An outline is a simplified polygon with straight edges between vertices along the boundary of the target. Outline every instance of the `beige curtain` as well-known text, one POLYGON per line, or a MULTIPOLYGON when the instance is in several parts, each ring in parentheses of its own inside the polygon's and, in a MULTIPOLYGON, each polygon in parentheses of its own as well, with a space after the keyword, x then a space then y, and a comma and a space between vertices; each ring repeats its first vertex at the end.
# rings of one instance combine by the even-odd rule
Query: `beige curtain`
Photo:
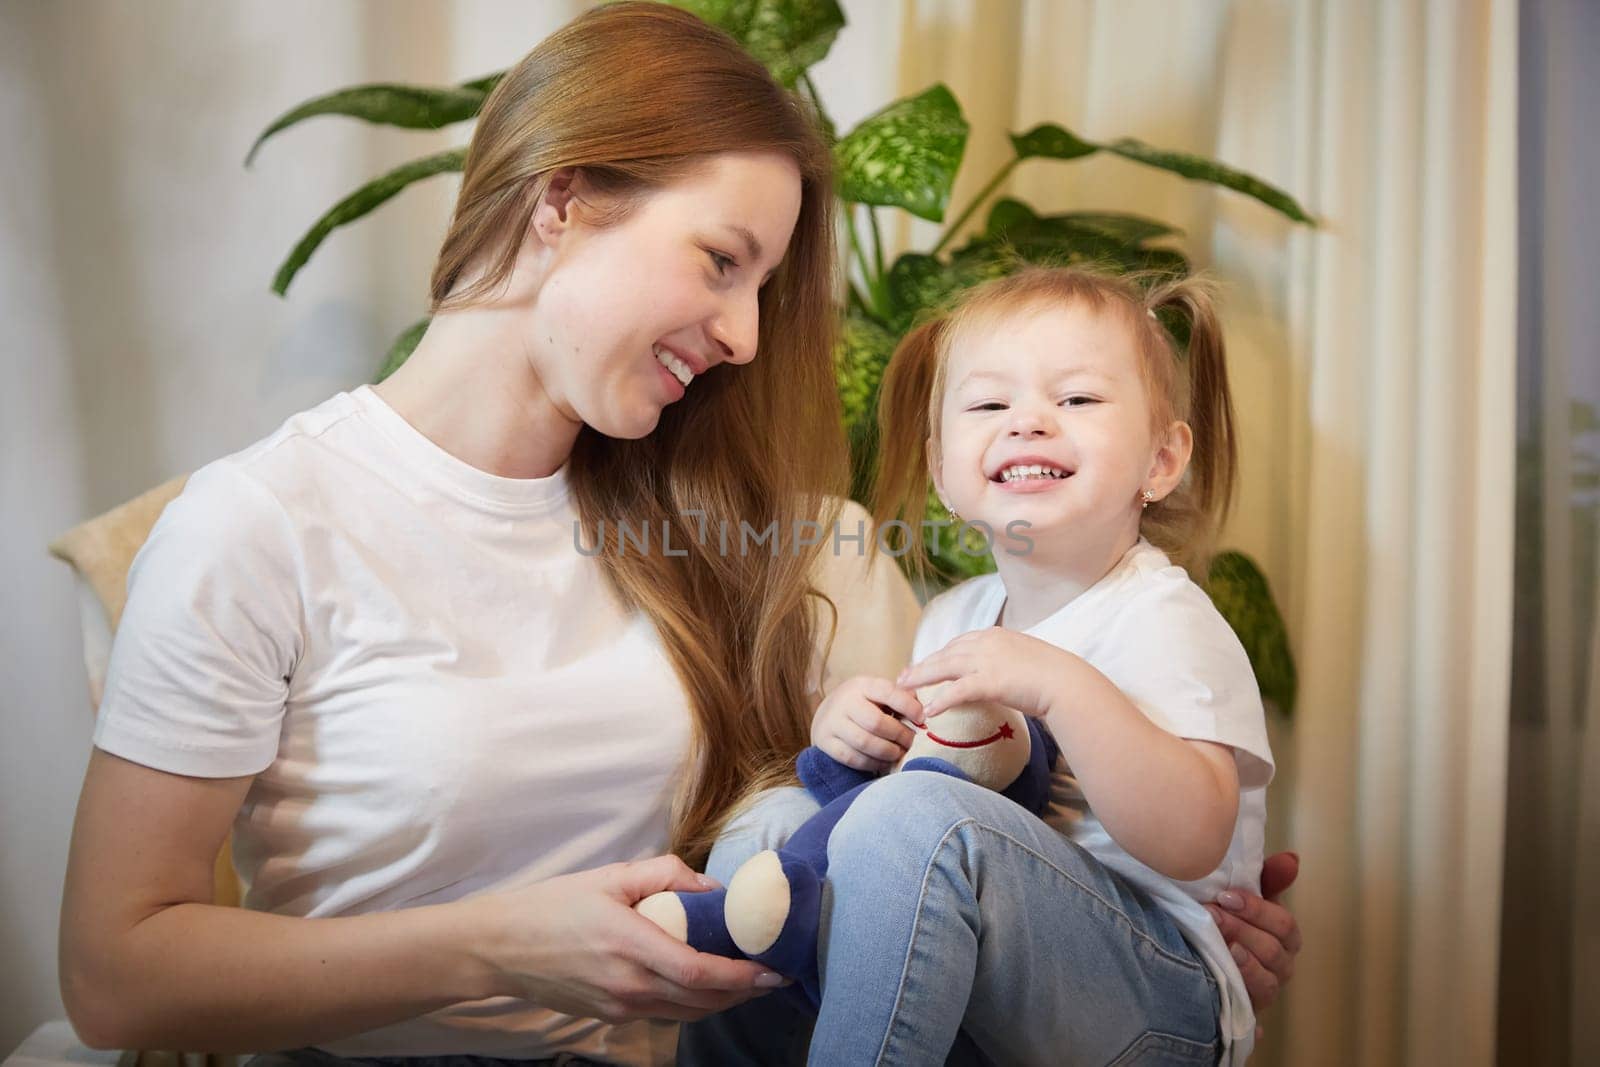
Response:
MULTIPOLYGON (((1308 942, 1285 1002, 1269 1014, 1260 1064, 1487 1064, 1493 1059, 1510 643, 1515 342, 1515 138, 1516 10, 1513 0, 1301 0, 924 3, 900 5, 899 90, 948 81, 977 130, 955 201, 959 206, 1006 157, 1001 133, 1052 119, 1093 138, 1127 135, 1227 159, 1289 189, 1324 220, 1318 233, 1295 230, 1251 202, 1108 159, 1022 167, 1008 189, 1041 207, 1135 210, 1183 225, 1188 249, 1228 286, 1227 322, 1245 445, 1241 508, 1227 539, 1261 559, 1288 614, 1301 670, 1301 697, 1292 728, 1274 725, 1280 772, 1273 798, 1272 840, 1302 853, 1304 880, 1292 898, 1308 942)), ((893 238, 926 249, 937 227, 900 222, 893 238)))

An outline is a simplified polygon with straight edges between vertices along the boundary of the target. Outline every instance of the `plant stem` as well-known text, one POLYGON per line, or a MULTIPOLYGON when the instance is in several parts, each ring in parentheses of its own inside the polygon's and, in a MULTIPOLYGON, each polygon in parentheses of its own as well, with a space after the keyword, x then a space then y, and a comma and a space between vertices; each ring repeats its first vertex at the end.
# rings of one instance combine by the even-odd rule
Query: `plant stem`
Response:
POLYGON ((874 208, 869 205, 867 209, 867 214, 870 224, 873 243, 874 256, 877 276, 880 280, 884 278, 885 272, 882 242, 880 232, 878 220, 874 208))
POLYGON ((807 71, 802 71, 798 79, 805 88, 830 141, 837 140, 836 127, 824 108, 819 94, 807 71))
POLYGON ((1009 175, 1020 162, 1020 158, 1013 158, 986 184, 953 223, 949 225, 930 254, 936 254, 944 248, 981 204, 990 196, 1009 175))
POLYGON ((875 311, 882 312, 879 296, 879 285, 872 272, 859 238, 854 217, 854 204, 844 204, 846 226, 850 245, 856 257, 863 281, 873 298, 872 303, 875 311))

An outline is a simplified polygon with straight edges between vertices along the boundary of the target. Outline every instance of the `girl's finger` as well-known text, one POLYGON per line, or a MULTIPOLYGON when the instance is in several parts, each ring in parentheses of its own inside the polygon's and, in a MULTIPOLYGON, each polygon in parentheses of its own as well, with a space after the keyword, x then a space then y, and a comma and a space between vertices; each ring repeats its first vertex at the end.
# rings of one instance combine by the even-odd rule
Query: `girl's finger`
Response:
POLYGON ((887 763, 897 761, 904 752, 904 747, 877 736, 851 722, 845 741, 858 752, 870 759, 887 763))
POLYGON ((926 686, 955 679, 962 675, 964 668, 946 661, 925 661, 909 668, 896 678, 896 685, 904 689, 913 691, 926 686))
POLYGON ((876 774, 880 773, 885 769, 886 765, 854 750, 840 738, 836 736, 831 738, 821 747, 825 753, 838 762, 854 769, 876 774))
POLYGON ((913 731, 899 719, 883 710, 878 704, 869 701, 851 708, 847 714, 850 720, 870 733, 898 746, 902 750, 911 743, 914 737, 913 731))
POLYGON ((932 718, 950 708, 961 704, 993 699, 980 684, 969 675, 956 680, 941 688, 937 694, 924 705, 924 713, 927 718, 932 718))
POLYGON ((878 679, 864 690, 864 695, 875 703, 885 705, 895 713, 911 721, 921 722, 922 706, 916 695, 907 688, 898 686, 885 679, 878 679))

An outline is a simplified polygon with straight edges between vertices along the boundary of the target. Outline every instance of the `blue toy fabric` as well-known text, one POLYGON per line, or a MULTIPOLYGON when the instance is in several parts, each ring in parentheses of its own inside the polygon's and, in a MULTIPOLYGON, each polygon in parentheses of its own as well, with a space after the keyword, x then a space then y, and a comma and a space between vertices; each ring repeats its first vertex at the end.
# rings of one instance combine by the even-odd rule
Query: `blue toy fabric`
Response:
MULTIPOLYGON (((817 955, 822 889, 828 866, 827 844, 833 830, 858 795, 878 780, 877 776, 845 766, 814 746, 802 751, 796 767, 803 786, 823 806, 776 851, 790 890, 790 911, 776 940, 767 950, 749 957, 732 941, 724 917, 725 888, 695 893, 678 892, 687 917, 687 942, 696 950, 735 959, 750 958, 795 981, 796 985, 780 990, 815 1011, 820 1004, 820 978, 817 955)), ((1050 771, 1060 751, 1055 741, 1037 720, 1027 719, 1031 740, 1030 759, 1016 779, 1000 792, 1034 814, 1042 814, 1048 803, 1050 771)), ((920 757, 904 763, 899 773, 932 772, 969 780, 967 775, 950 763, 937 758, 920 757)))

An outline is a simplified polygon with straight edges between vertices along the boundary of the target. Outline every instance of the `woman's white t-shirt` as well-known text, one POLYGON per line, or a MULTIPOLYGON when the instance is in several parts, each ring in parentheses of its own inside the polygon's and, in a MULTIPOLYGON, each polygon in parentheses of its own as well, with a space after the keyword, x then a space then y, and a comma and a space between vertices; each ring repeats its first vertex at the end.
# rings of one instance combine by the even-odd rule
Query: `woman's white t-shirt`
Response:
MULTIPOLYGON (((1274 770, 1259 690, 1244 648, 1203 590, 1157 548, 1141 538, 1105 577, 1042 621, 1023 632, 1077 654, 1106 676, 1154 723, 1180 737, 1232 746, 1241 785, 1240 806, 1229 850, 1216 870, 1200 880, 1177 883, 1135 860, 1110 837, 1090 807, 1064 759, 1053 773, 1048 821, 1104 864, 1153 897, 1173 918, 1218 981, 1222 1001, 1221 1034, 1228 1049, 1223 1063, 1243 1065, 1253 1045, 1255 1020, 1243 981, 1220 932, 1202 905, 1230 886, 1258 890, 1264 848, 1265 792, 1274 770)), ((926 607, 914 642, 913 661, 921 661, 963 633, 996 625, 1007 597, 1005 587, 996 573, 968 580, 932 599, 926 607)))
MULTIPOLYGON (((256 776, 233 823, 233 852, 249 908, 293 916, 351 915, 438 903, 668 850, 668 806, 684 769, 692 730, 687 698, 649 618, 623 609, 594 559, 580 552, 564 468, 542 479, 506 479, 480 471, 445 452, 404 420, 367 386, 295 415, 266 439, 197 471, 160 518, 134 561, 93 741, 100 749, 155 769, 199 777, 256 776)), ((672 1024, 642 1022, 619 1026, 553 1013, 512 997, 455 1006, 322 1047, 349 1056, 468 1053, 532 1059, 566 1051, 621 1065, 671 1062, 676 1032, 672 1024)), ((891 562, 824 552, 818 583, 842 604, 836 656, 812 669, 820 687, 849 673, 893 674, 905 663, 918 604, 891 562)), ((849 527, 865 514, 852 503, 844 514, 849 527)))

